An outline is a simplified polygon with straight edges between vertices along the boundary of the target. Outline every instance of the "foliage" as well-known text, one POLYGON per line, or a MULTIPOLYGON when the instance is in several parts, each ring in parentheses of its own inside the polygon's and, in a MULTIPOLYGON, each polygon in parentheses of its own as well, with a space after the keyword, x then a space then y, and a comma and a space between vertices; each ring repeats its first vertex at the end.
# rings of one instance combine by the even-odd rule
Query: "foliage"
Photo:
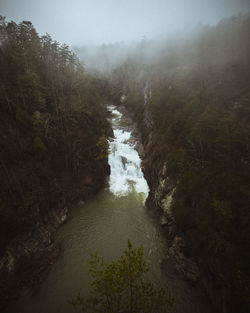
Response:
POLYGON ((98 149, 99 149, 98 153, 96 157, 96 160, 104 159, 108 159, 107 158, 109 154, 109 144, 105 135, 101 135, 98 140, 97 145, 98 149))
POLYGON ((169 312, 174 303, 172 297, 168 296, 163 288, 157 288, 143 277, 149 270, 147 263, 143 259, 143 247, 133 248, 129 240, 127 248, 119 259, 110 263, 105 263, 103 258, 96 254, 90 253, 90 257, 89 261, 90 271, 93 280, 92 287, 91 296, 84 300, 80 294, 70 302, 75 307, 79 307, 84 312, 116 313, 123 312, 132 313, 169 312))
POLYGON ((96 191, 103 184, 107 170, 107 154, 106 147, 100 144, 100 138, 106 137, 109 130, 109 125, 106 119, 106 108, 102 103, 108 90, 107 83, 86 73, 76 56, 70 51, 68 46, 59 44, 48 35, 39 37, 31 22, 24 21, 19 24, 12 22, 6 22, 5 18, 0 17, 0 114, 1 118, 0 129, 0 174, 1 180, 0 201, 1 205, 0 216, 0 244, 1 252, 11 238, 24 231, 46 216, 51 208, 68 204, 81 196, 82 199, 92 192, 79 187, 86 176, 92 176, 96 191), (95 159, 96 155, 101 154, 102 158, 95 159))
POLYGON ((201 260, 207 265, 209 273, 212 267, 216 286, 225 286, 230 290, 229 305, 231 312, 237 311, 240 306, 244 312, 249 311, 249 300, 247 296, 250 286, 250 256, 249 252, 250 224, 250 194, 249 190, 250 182, 250 105, 250 18, 249 14, 234 16, 222 21, 215 27, 200 28, 188 41, 173 45, 171 52, 167 46, 149 64, 128 60, 114 75, 113 84, 125 93, 128 99, 126 106, 134 115, 141 129, 147 157, 148 182, 152 191, 158 188, 159 181, 158 176, 165 163, 166 169, 165 178, 176 186, 171 207, 177 226, 177 232, 185 238, 188 254, 201 260), (140 95, 140 101, 134 101, 137 96, 140 95), (147 97, 145 102, 145 92, 147 97))

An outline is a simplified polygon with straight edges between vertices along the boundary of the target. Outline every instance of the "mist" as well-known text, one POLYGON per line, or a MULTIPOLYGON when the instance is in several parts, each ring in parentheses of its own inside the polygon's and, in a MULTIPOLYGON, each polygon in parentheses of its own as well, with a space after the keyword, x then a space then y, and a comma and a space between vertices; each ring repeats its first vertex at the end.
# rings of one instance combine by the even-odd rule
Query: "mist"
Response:
POLYGON ((240 313, 250 312, 249 292, 250 288, 250 209, 250 4, 249 0, 44 0, 0 0, 0 181, 0 312, 73 313, 78 303, 84 312, 111 312, 240 313), (151 282, 145 284, 140 272, 146 273, 147 264, 142 260, 142 245, 145 246, 145 259, 149 264, 147 276, 161 289, 154 294, 151 282), (171 312, 165 304, 172 304, 174 299, 175 306, 171 312), (119 257, 127 241, 128 247, 123 256, 119 257), (165 291, 174 298, 162 298, 165 291), (141 247, 132 251, 132 243, 141 247), (90 267, 89 272, 85 262, 88 258, 90 267), (112 264, 103 263, 102 256, 112 264), (89 254, 90 250, 101 254, 89 254))
POLYGON ((40 35, 48 33, 56 40, 62 43, 78 46, 87 45, 98 45, 119 42, 124 42, 139 41, 144 37, 149 39, 163 34, 167 34, 192 28, 199 24, 206 24, 213 25, 223 18, 240 12, 244 13, 248 11, 250 7, 250 0, 213 0, 209 1, 201 0, 139 0, 135 1, 131 0, 76 0, 72 1, 64 0, 56 0, 52 1, 48 0, 41 1, 25 0, 1 0, 0 5, 0 13, 8 19, 18 23, 24 20, 31 21, 40 35))

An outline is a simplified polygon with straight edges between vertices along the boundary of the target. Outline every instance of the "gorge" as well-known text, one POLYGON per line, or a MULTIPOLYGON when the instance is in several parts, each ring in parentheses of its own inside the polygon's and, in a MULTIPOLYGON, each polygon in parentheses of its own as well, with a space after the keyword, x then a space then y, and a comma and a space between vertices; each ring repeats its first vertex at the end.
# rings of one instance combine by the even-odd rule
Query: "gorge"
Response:
POLYGON ((72 214, 67 223, 60 228, 56 237, 56 242, 62 246, 61 254, 51 269, 48 276, 36 291, 26 291, 18 301, 7 309, 5 313, 17 311, 21 313, 30 313, 35 311, 39 313, 48 312, 74 312, 73 307, 66 302, 77 294, 79 290, 86 296, 90 287, 88 268, 86 261, 88 257, 88 249, 96 250, 108 261, 116 259, 124 249, 129 238, 134 245, 143 245, 145 257, 150 266, 150 278, 156 283, 167 287, 177 300, 172 312, 180 313, 212 312, 205 296, 196 288, 188 284, 182 276, 175 271, 173 265, 169 264, 163 277, 161 268, 161 264, 168 248, 163 228, 155 218, 149 213, 144 204, 149 190, 141 169, 141 161, 135 147, 137 141, 131 139, 131 124, 128 126, 128 119, 124 119, 116 106, 107 106, 110 111, 114 137, 109 139, 109 158, 110 170, 109 185, 101 191, 92 199, 80 204, 72 210, 72 214))
MULTIPOLYGON (((129 239, 134 246, 143 245, 145 257, 150 267, 149 277, 152 281, 173 293, 176 302, 172 312, 179 313, 209 312, 238 313, 249 313, 250 257, 249 244, 250 232, 250 147, 250 13, 225 18, 213 26, 198 25, 195 30, 170 38, 144 39, 130 47, 119 43, 97 47, 91 57, 91 64, 86 65, 65 45, 53 40, 49 35, 39 36, 31 22, 25 21, 17 24, 0 16, 0 174, 1 178, 0 199, 0 311, 27 313, 74 312, 68 301, 80 291, 84 296, 90 292, 90 277, 87 264, 89 249, 96 251, 109 262, 120 256, 129 239), (120 50, 122 58, 117 58, 120 50)), ((82 47, 83 55, 88 55, 88 48, 82 47)))

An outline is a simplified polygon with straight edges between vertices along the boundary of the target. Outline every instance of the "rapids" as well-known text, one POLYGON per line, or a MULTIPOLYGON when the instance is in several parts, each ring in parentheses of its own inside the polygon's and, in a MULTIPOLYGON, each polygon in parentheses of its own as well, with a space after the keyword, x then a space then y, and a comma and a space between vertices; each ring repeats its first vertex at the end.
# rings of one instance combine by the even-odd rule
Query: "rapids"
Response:
MULTIPOLYGON (((114 126, 114 138, 109 141, 110 150, 109 157, 109 163, 111 171, 109 182, 110 187, 110 191, 116 196, 127 195, 134 189, 137 193, 142 195, 143 199, 145 200, 148 194, 149 189, 146 181, 143 175, 141 168, 141 161, 137 151, 135 149, 135 145, 130 144, 129 140, 131 136, 131 132, 123 129, 119 126, 114 126)), ((114 106, 108 106, 109 110, 111 110, 113 116, 112 119, 112 125, 119 125, 122 116, 120 112, 115 109, 114 106)))
POLYGON ((175 271, 170 265, 166 272, 163 276, 160 265, 167 249, 167 244, 165 232, 161 225, 147 213, 144 203, 149 191, 148 186, 141 169, 141 161, 135 147, 131 142, 131 132, 122 118, 122 114, 113 106, 109 106, 114 134, 114 138, 109 139, 110 154, 108 159, 111 169, 111 174, 109 178, 109 187, 103 189, 94 197, 85 203, 81 203, 72 210, 71 216, 67 223, 60 228, 57 234, 56 242, 61 246, 61 254, 57 260, 52 266, 48 275, 41 285, 35 290, 25 290, 19 300, 8 307, 5 313, 72 313, 77 311, 68 303, 80 290, 83 296, 88 296, 91 282, 87 262, 89 250, 96 251, 108 261, 117 259, 126 247, 128 238, 134 246, 143 245, 144 249, 144 256, 150 267, 149 277, 155 283, 169 289, 175 295, 176 303, 172 313, 211 313, 208 304, 200 292, 186 283, 175 271))

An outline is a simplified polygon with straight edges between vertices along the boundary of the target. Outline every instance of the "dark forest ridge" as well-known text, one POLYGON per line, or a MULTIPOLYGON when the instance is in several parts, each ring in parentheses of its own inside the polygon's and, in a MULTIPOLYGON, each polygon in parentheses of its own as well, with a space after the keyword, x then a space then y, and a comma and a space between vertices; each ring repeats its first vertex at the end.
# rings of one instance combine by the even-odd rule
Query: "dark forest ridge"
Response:
POLYGON ((136 55, 114 70, 110 78, 112 96, 118 100, 122 94, 126 95, 126 105, 141 130, 145 154, 144 167, 150 191, 147 201, 148 206, 162 211, 163 219, 168 226, 173 245, 181 240, 180 248, 187 256, 196 260, 202 274, 201 282, 220 312, 223 306, 227 312, 249 312, 250 257, 249 250, 250 226, 249 195, 250 177, 250 19, 249 14, 235 16, 223 20, 215 27, 205 27, 188 40, 167 45, 157 54, 152 56, 148 63, 147 52, 147 43, 136 55), (213 284, 214 292, 209 289, 209 284, 213 284))
MULTIPOLYGON (((144 150, 143 168, 150 190, 146 205, 152 211, 160 212, 161 219, 167 228, 167 236, 174 261, 178 265, 177 253, 195 264, 199 274, 189 272, 189 279, 206 290, 217 312, 248 312, 250 308, 249 290, 250 286, 250 256, 249 252, 250 228, 250 192, 250 15, 239 14, 223 20, 214 27, 204 26, 194 33, 159 44, 144 40, 134 46, 130 53, 112 63, 112 53, 105 59, 105 49, 92 60, 102 59, 94 69, 104 73, 89 74, 67 46, 52 40, 49 35, 39 37, 31 22, 13 23, 0 19, 0 117, 0 174, 1 178, 0 205, 0 245, 1 249, 0 286, 0 298, 3 305, 10 296, 13 286, 26 282, 27 268, 36 260, 43 257, 46 250, 53 242, 44 235, 52 231, 49 224, 56 211, 64 210, 80 199, 86 200, 104 186, 105 178, 109 173, 107 136, 112 135, 106 106, 107 100, 120 105, 120 98, 139 129, 144 150), (27 253, 24 248, 20 254, 14 254, 21 242, 38 230, 48 229, 38 240, 49 239, 27 253)), ((179 271, 185 274, 185 270, 179 266, 179 271)), ((54 232, 59 225, 52 227, 54 232)), ((122 50, 122 44, 117 49, 122 50)))
POLYGON ((67 208, 80 199, 85 200, 102 188, 109 169, 107 162, 107 145, 106 138, 111 128, 107 121, 106 107, 102 104, 105 99, 105 83, 87 74, 77 58, 66 45, 61 45, 48 35, 39 37, 31 23, 26 21, 19 24, 5 22, 1 17, 0 22, 0 104, 0 114, 1 118, 0 129, 0 173, 1 179, 0 202, 0 254, 1 260, 0 277, 0 308, 11 294, 12 298, 22 284, 26 283, 49 260, 45 258, 47 252, 53 250, 53 233, 66 218, 67 208))

